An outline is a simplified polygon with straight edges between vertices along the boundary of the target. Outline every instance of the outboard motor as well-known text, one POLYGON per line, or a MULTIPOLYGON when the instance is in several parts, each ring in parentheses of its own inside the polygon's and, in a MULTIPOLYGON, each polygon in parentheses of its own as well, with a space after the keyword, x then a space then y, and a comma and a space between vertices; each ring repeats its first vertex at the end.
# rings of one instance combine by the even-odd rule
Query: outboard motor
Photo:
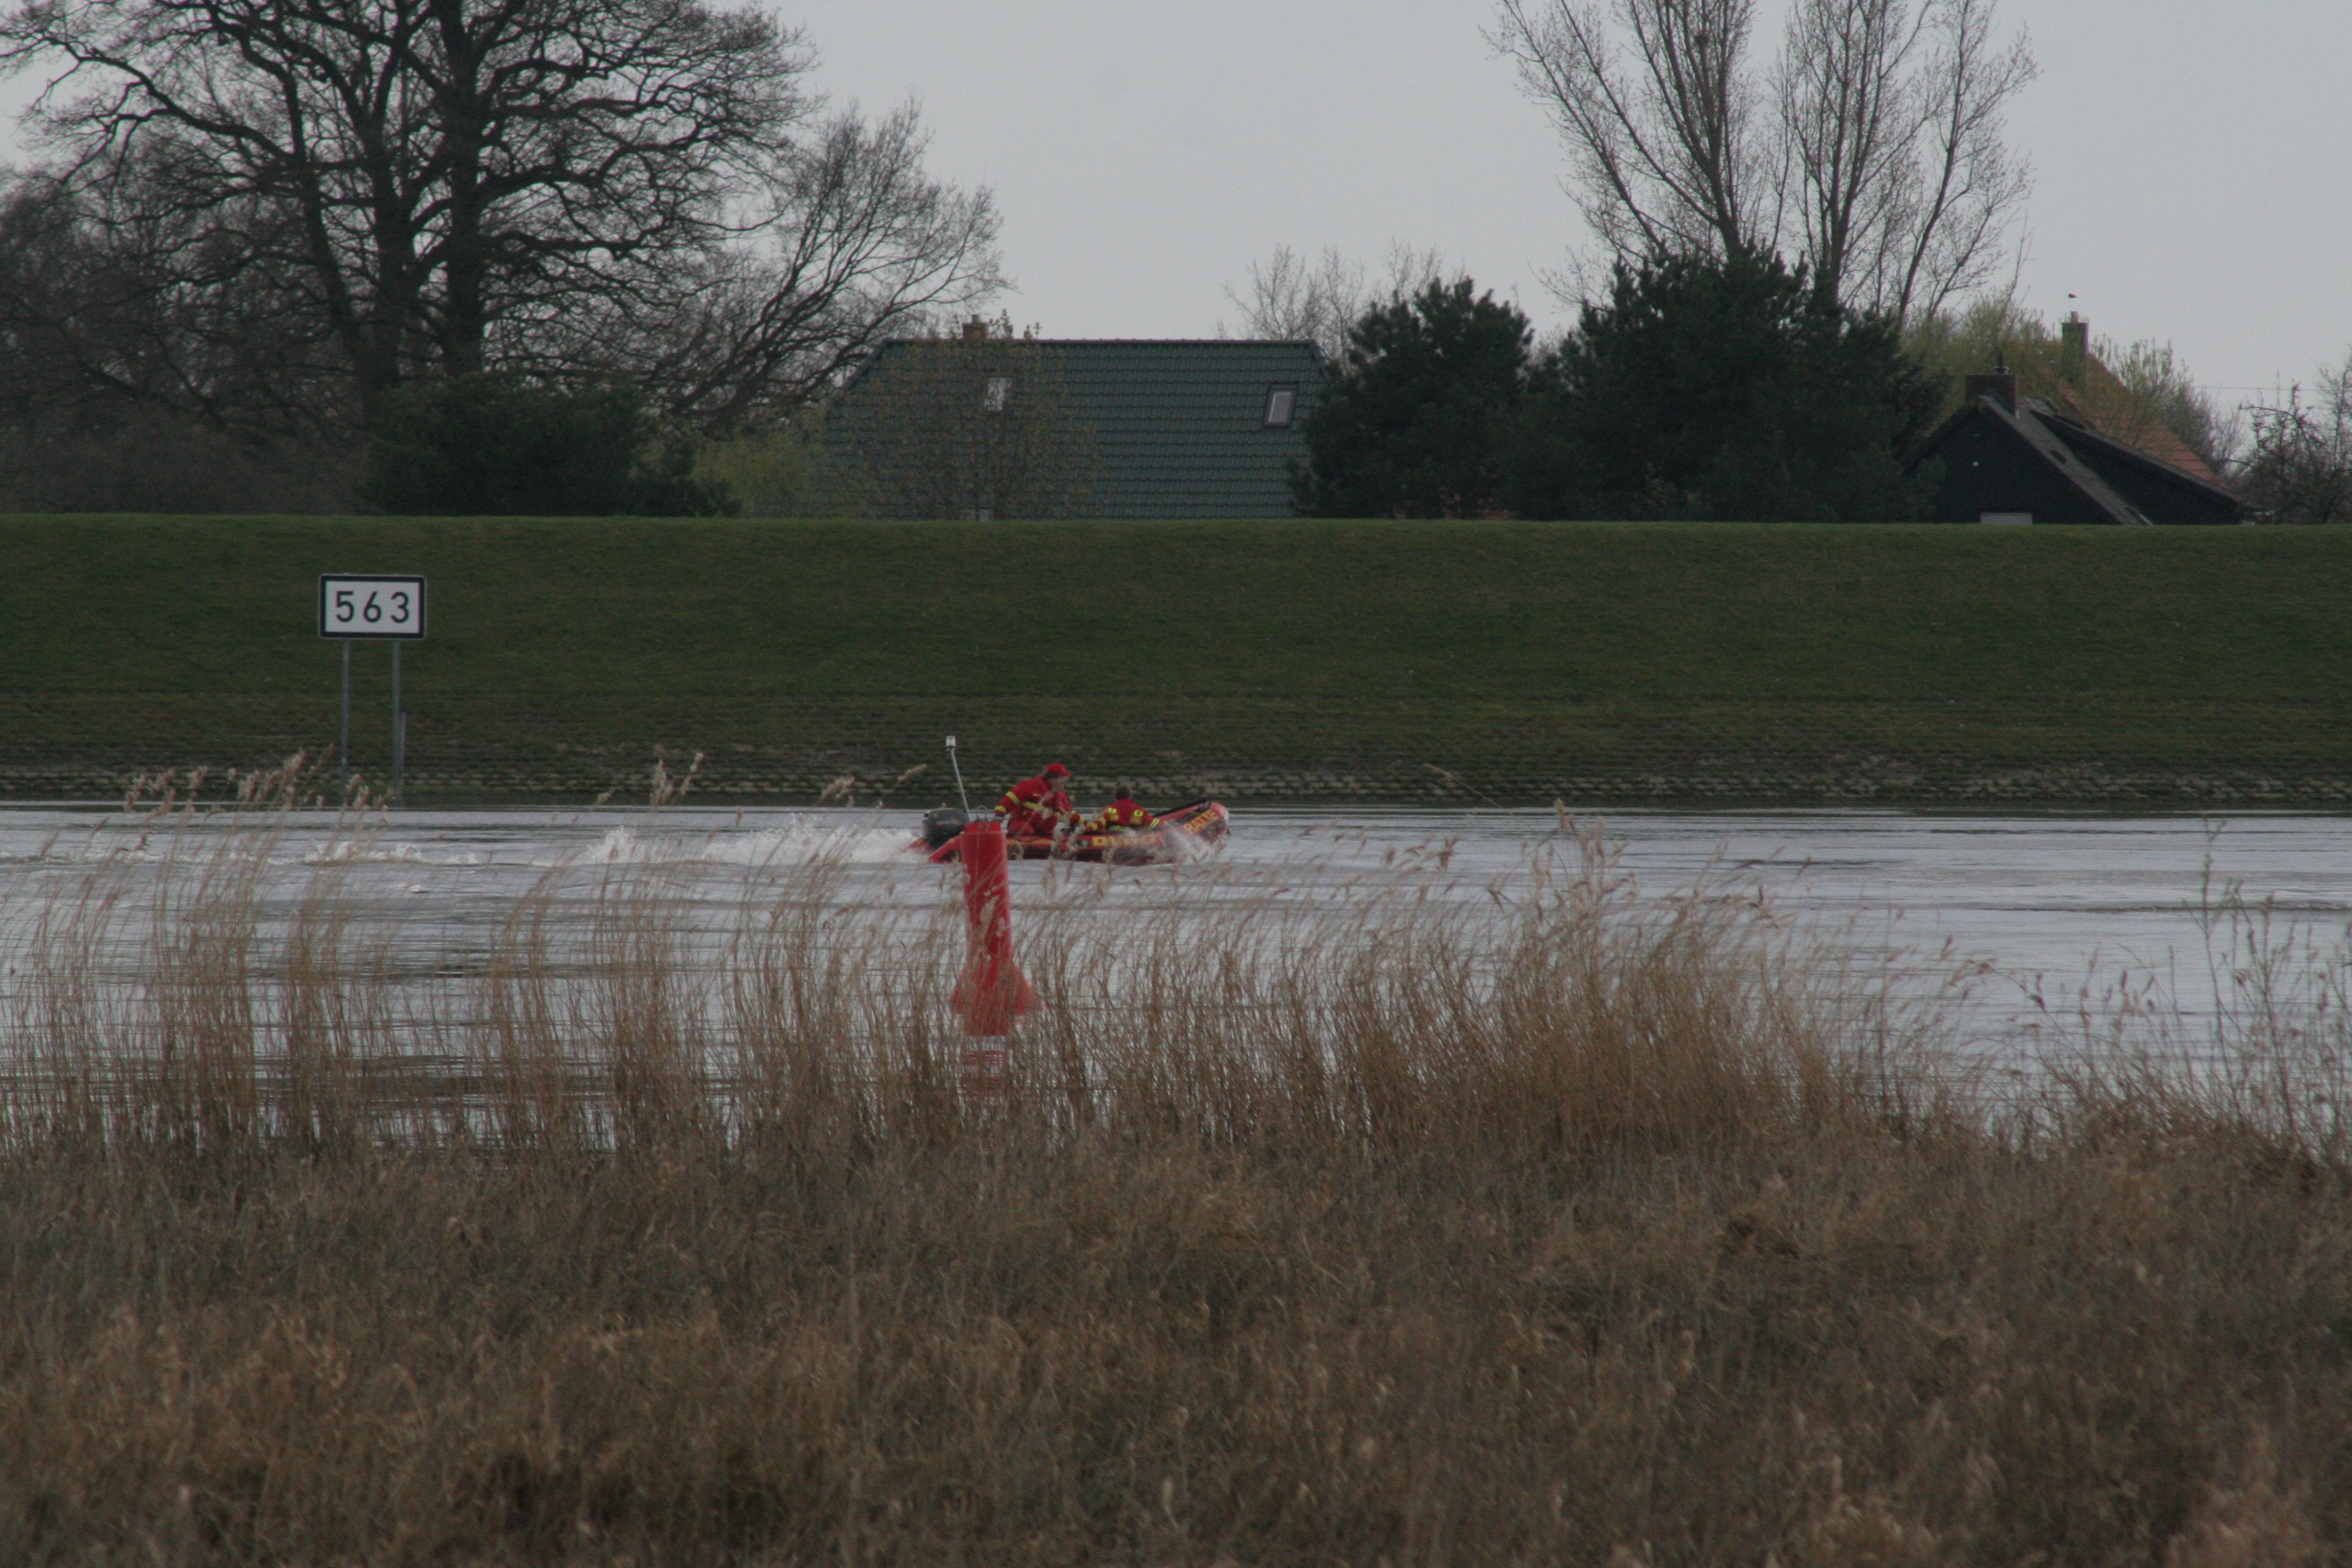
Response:
POLYGON ((927 811, 922 817, 922 840, 928 849, 935 850, 960 836, 970 822, 969 815, 963 810, 945 806, 927 811))

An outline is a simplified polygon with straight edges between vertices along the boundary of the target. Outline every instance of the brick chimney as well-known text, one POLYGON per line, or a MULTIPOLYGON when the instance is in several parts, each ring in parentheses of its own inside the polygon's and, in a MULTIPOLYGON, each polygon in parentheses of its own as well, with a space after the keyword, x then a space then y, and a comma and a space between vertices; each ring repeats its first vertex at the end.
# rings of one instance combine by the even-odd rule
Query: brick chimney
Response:
POLYGON ((1966 379, 1966 394, 1971 403, 1979 396, 1990 396, 2006 411, 2013 415, 2017 407, 2019 378, 2002 363, 1998 363, 1990 373, 1969 374, 1966 379))
POLYGON ((2071 311, 2062 324, 2060 352, 2060 374, 2068 384, 2079 387, 2082 383, 2088 353, 2088 321, 2078 312, 2071 311))
POLYGON ((965 342, 985 342, 989 335, 988 322, 980 318, 973 318, 963 323, 962 337, 965 342))

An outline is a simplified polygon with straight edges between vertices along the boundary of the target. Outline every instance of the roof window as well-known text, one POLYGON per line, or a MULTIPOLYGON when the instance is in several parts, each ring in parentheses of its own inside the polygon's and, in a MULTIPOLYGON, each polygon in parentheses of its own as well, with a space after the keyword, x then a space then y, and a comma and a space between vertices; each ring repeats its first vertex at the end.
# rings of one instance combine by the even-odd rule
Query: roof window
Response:
POLYGON ((992 376, 987 379, 983 395, 983 406, 986 412, 1002 413, 1008 408, 1013 393, 1013 382, 1011 376, 992 376))
POLYGON ((1297 395, 1297 385, 1276 385, 1269 389, 1264 420, 1265 426, 1276 428, 1288 427, 1294 423, 1297 395))

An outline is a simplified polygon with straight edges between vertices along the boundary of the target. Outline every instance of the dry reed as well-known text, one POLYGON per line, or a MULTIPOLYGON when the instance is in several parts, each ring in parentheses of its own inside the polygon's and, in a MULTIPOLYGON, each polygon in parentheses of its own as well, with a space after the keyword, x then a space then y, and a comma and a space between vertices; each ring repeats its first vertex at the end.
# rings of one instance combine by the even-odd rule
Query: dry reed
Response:
POLYGON ((757 868, 730 891, 661 861, 554 868, 476 943, 452 941, 421 980, 413 943, 331 858, 289 902, 266 873, 286 847, 265 790, 232 820, 157 819, 164 867, 110 859, 14 928, 0 1180, 0 1557, 31 1563, 1588 1563, 1596 1564, 2296 1563, 2337 1558, 2352 1540, 2352 1167, 2340 1136, 2341 955, 2299 955, 2242 919, 2232 1071, 2193 1070, 2085 1010, 2074 1050, 2025 1101, 1993 1106, 1936 1068, 1934 1017, 1908 1016, 1754 905, 1718 896, 1636 897, 1597 839, 1553 846, 1490 921, 1395 895, 1319 910, 1237 900, 1209 879, 1138 913, 1114 877, 1062 877, 1024 913, 1023 943, 1046 1005, 1024 1029, 1003 1091, 968 1096, 945 995, 961 952, 953 899, 855 910, 837 858, 757 868))

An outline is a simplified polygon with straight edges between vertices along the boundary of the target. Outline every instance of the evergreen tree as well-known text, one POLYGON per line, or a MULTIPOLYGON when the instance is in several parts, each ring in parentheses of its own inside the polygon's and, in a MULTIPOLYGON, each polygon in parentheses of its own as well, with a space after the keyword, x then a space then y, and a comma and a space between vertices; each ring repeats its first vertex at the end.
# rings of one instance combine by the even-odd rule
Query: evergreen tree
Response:
POLYGON ((1586 303, 1576 332, 1533 371, 1531 395, 1509 446, 1509 504, 1518 515, 1581 518, 1849 521, 1905 520, 1925 516, 1929 482, 1905 476, 1903 456, 1930 427, 1938 391, 1903 353, 1892 321, 1846 310, 1776 258, 1738 253, 1727 259, 1685 256, 1616 271, 1607 304, 1586 303))
POLYGON ((1310 463, 1292 475, 1295 503, 1307 516, 1471 517, 1498 514, 1505 488, 1499 451, 1526 384, 1532 332, 1523 313, 1482 293, 1465 277, 1450 284, 1437 282, 1367 312, 1349 329, 1344 365, 1328 381, 1303 426, 1310 463))

